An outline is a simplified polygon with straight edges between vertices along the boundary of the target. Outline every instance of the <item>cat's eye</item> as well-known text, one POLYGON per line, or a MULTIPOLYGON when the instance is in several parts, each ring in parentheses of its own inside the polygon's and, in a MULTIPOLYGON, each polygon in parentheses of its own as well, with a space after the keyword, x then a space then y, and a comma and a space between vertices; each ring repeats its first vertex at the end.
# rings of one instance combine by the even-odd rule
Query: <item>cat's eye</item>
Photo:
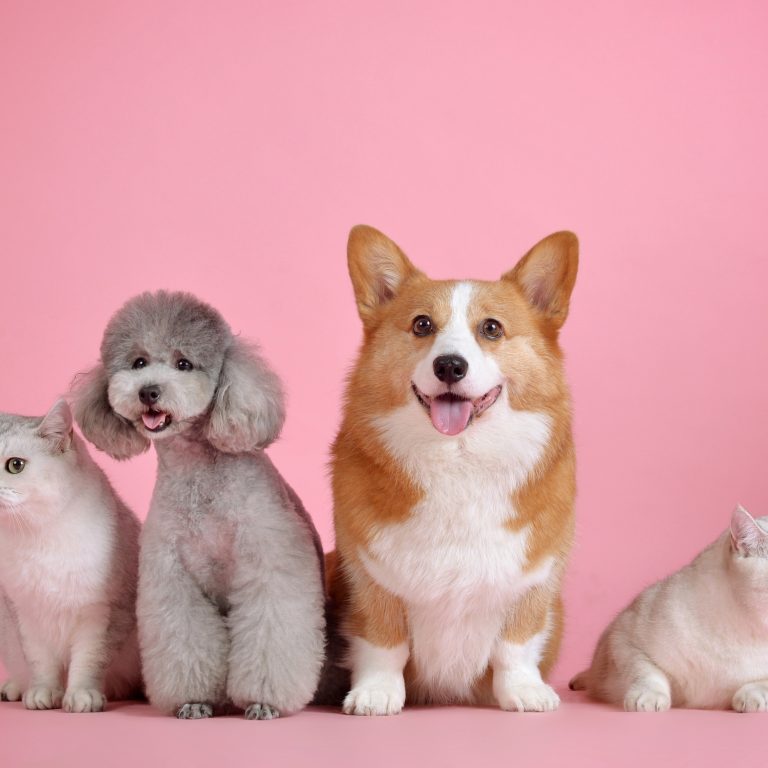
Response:
POLYGON ((143 357, 138 357, 133 361, 132 368, 135 369, 139 369, 144 368, 147 364, 147 360, 143 357))
POLYGON ((491 340, 496 340, 502 337, 504 332, 503 327, 499 321, 489 317, 488 319, 484 320, 481 326, 481 331, 482 335, 491 340))
POLYGON ((178 360, 176 366, 178 370, 185 371, 189 371, 193 369, 192 363, 188 359, 182 358, 178 360))
POLYGON ((414 319, 412 327, 413 333, 417 336, 423 337, 432 334, 434 331, 434 327, 431 318, 425 315, 419 315, 414 319))
POLYGON ((5 470, 11 474, 17 474, 21 473, 24 469, 26 465, 26 460, 22 458, 18 457, 13 457, 8 459, 5 465, 5 470))

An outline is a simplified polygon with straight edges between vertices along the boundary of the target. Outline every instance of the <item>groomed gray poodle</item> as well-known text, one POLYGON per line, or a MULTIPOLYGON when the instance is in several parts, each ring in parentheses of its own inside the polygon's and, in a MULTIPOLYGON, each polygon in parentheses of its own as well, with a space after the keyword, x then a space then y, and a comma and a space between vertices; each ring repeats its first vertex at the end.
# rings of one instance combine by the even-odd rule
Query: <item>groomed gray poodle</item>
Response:
POLYGON ((233 705, 244 710, 247 719, 269 719, 301 709, 312 699, 324 659, 324 596, 319 538, 303 506, 262 449, 276 439, 285 419, 280 381, 254 349, 235 336, 216 310, 186 292, 145 293, 128 301, 109 321, 101 346, 101 363, 74 383, 74 413, 85 437, 118 460, 144 452, 154 441, 158 457, 157 481, 141 539, 137 612, 144 678, 151 703, 180 718, 202 718, 233 705))

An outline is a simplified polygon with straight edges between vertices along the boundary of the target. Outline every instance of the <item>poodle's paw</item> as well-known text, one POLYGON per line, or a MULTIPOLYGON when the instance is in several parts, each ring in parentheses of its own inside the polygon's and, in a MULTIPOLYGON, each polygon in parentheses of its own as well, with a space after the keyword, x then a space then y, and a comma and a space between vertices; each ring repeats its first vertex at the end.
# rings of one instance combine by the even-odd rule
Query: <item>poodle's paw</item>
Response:
POLYGON ((637 683, 631 686, 624 699, 623 703, 625 711, 650 712, 657 712, 669 710, 671 705, 670 695, 666 692, 653 688, 641 683, 637 683))
POLYGON ((245 719, 250 720, 269 720, 279 718, 280 714, 276 708, 267 704, 257 703, 253 703, 245 709, 245 719))
POLYGON ((43 686, 32 686, 24 693, 23 700, 24 706, 30 710, 42 710, 57 709, 61 708, 64 691, 60 688, 54 688, 43 686))
POLYGON ((511 684, 501 691, 497 691, 497 697, 500 708, 507 711, 528 712, 542 712, 555 711, 559 706, 561 700, 552 687, 543 682, 526 684, 511 684))
POLYGON ((22 688, 13 680, 8 680, 0 686, 0 701, 14 702, 19 701, 22 697, 22 688))
POLYGON ((65 712, 72 713, 80 713, 99 712, 103 711, 106 705, 106 698, 102 692, 96 689, 76 688, 72 688, 67 690, 64 696, 62 708, 65 712))
POLYGON ((205 703, 186 703, 177 710, 176 717, 179 719, 198 719, 209 718, 213 716, 213 708, 211 704, 205 703))
POLYGON ((405 699, 404 687, 382 684, 373 685, 363 685, 353 688, 347 695, 343 704, 343 710, 345 714, 362 715, 391 715, 400 713, 403 707, 405 699))
POLYGON ((733 709, 739 712, 762 712, 768 710, 768 685, 760 682, 749 683, 741 687, 734 696, 732 702, 733 709))

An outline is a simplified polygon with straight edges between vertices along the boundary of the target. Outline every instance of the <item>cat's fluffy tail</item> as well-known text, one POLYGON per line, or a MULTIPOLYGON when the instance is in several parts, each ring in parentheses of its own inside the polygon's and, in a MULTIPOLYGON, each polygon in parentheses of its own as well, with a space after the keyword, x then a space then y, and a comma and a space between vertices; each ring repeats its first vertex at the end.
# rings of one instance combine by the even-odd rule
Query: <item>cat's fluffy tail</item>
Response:
POLYGON ((574 691, 587 690, 587 678, 588 670, 584 670, 572 678, 569 683, 569 689, 574 691))

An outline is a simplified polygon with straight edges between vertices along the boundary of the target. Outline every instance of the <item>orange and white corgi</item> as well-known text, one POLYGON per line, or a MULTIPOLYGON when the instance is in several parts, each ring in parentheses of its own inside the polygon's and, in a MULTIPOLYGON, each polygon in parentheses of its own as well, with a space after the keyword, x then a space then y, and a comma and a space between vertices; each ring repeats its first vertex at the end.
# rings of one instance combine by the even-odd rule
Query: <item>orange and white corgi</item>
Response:
POLYGON ((573 536, 574 462, 569 395, 558 340, 577 272, 578 244, 574 234, 559 231, 540 242, 497 282, 433 281, 415 268, 395 243, 373 228, 361 225, 351 230, 348 247, 349 270, 364 331, 363 345, 347 386, 343 421, 332 452, 336 552, 329 557, 329 587, 348 647, 351 687, 342 705, 347 714, 398 714, 405 703, 495 703, 506 710, 545 711, 557 708, 559 696, 544 680, 556 657, 562 630, 561 579, 573 536))

